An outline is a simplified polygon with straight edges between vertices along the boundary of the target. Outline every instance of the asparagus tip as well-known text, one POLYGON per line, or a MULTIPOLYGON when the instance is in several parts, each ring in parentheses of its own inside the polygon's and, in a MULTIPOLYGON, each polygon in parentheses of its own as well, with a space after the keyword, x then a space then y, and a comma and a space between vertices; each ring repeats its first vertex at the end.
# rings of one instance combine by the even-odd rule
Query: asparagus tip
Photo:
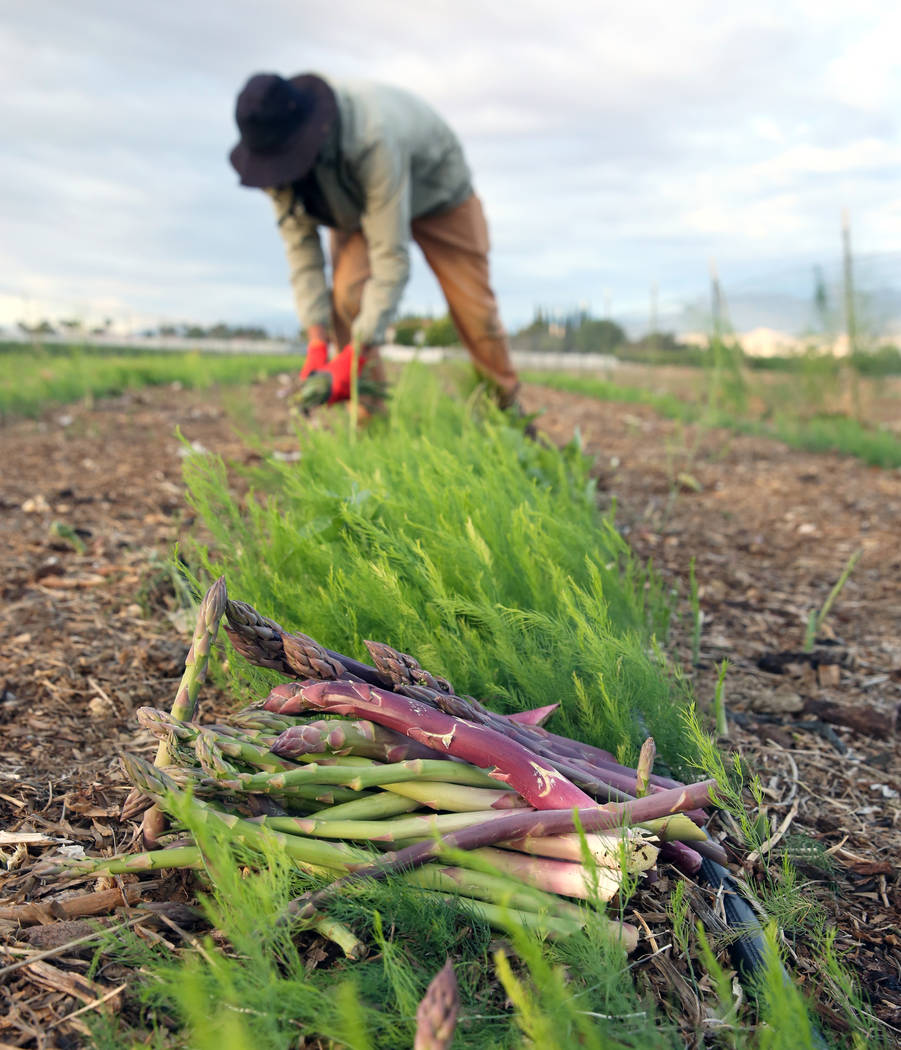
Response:
POLYGON ((417 1025, 413 1050, 447 1050, 453 1039, 460 1004, 458 986, 453 966, 449 958, 442 968, 430 983, 418 1007, 416 1016, 417 1025))

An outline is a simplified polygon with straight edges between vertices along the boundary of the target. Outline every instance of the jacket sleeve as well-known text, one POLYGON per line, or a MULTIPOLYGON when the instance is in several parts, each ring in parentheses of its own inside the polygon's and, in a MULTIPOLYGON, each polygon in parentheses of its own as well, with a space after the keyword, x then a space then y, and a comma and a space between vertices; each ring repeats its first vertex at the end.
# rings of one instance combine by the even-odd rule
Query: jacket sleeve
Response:
POLYGON ((383 341, 386 328, 396 312, 409 277, 410 267, 409 247, 410 235, 410 165, 405 152, 389 140, 383 138, 371 146, 361 161, 359 172, 367 200, 360 224, 369 249, 370 277, 363 288, 360 311, 352 326, 352 337, 362 344, 378 344, 383 341))
POLYGON ((315 324, 329 327, 331 320, 331 301, 325 277, 325 262, 317 223, 306 215, 299 204, 292 208, 292 191, 286 188, 266 191, 273 201, 279 228, 284 244, 290 272, 290 279, 297 313, 302 326, 308 327, 315 324))

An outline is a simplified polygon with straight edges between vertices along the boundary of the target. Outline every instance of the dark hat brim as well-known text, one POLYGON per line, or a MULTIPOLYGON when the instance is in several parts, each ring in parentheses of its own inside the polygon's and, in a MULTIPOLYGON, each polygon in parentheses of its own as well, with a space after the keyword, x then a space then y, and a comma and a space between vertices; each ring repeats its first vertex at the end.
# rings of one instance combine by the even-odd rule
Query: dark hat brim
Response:
POLYGON ((241 139, 231 152, 229 159, 239 176, 241 185, 256 188, 266 188, 287 185, 303 177, 310 170, 338 115, 337 103, 333 90, 323 79, 312 74, 304 74, 288 78, 292 85, 308 94, 311 99, 311 108, 301 125, 281 142, 277 150, 262 152, 251 150, 241 139))

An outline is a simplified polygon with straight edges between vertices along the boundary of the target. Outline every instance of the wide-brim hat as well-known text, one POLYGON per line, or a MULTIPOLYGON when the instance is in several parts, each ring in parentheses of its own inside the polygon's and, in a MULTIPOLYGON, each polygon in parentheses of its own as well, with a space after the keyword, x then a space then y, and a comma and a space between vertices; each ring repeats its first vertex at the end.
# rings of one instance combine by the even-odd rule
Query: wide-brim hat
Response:
POLYGON ((312 167, 323 144, 338 115, 335 93, 323 79, 313 74, 303 74, 286 79, 274 74, 256 74, 250 78, 237 99, 235 116, 242 137, 230 154, 230 161, 238 174, 242 185, 259 188, 284 186, 302 178, 312 167))

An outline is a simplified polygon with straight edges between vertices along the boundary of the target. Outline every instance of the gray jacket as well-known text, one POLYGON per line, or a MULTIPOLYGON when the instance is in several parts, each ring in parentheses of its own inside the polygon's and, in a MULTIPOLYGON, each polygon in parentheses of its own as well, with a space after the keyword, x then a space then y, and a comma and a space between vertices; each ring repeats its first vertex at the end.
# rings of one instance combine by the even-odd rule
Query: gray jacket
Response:
POLYGON ((363 81, 338 81, 325 78, 336 94, 340 126, 323 147, 312 172, 321 214, 311 215, 290 186, 265 191, 272 196, 286 250, 296 306, 302 325, 331 324, 331 302, 324 271, 324 258, 318 228, 322 223, 346 232, 362 231, 368 246, 371 274, 363 290, 360 312, 353 325, 352 337, 362 344, 379 344, 397 308, 409 275, 409 247, 412 219, 452 209, 472 195, 471 176, 460 143, 448 125, 425 101, 399 88, 363 81))

